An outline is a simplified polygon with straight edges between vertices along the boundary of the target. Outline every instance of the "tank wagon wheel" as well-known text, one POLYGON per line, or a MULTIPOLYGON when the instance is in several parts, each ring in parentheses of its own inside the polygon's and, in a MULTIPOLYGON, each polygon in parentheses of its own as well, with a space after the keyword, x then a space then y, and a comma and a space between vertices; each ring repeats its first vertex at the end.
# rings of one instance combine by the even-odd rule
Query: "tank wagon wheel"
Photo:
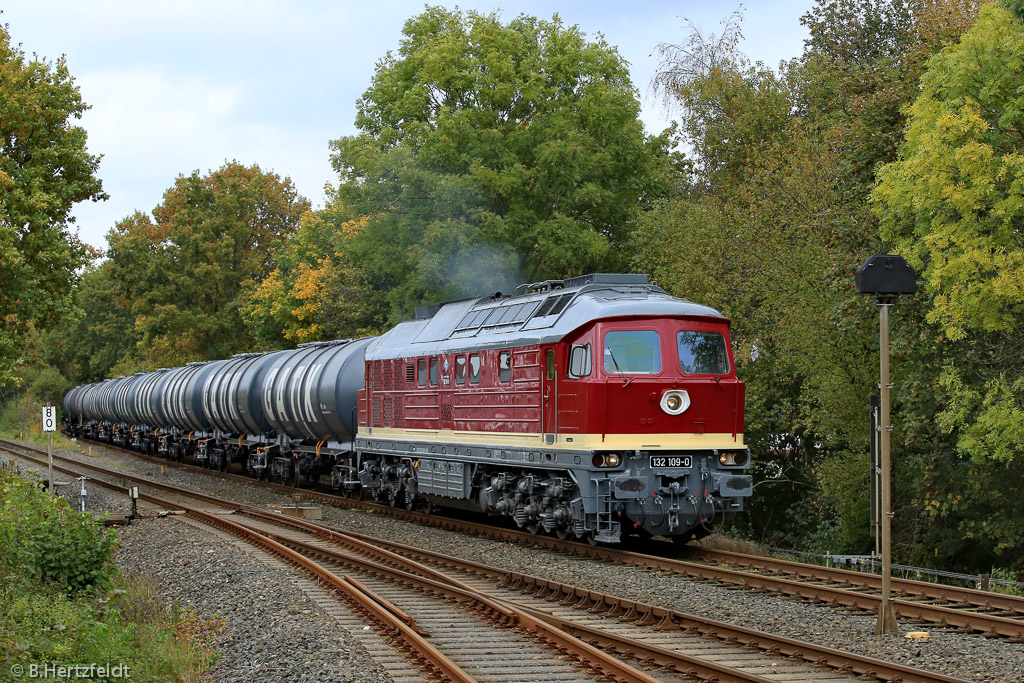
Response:
POLYGON ((525 527, 530 533, 536 535, 540 535, 543 531, 543 523, 539 521, 534 522, 526 523, 525 527))
POLYGON ((573 534, 573 530, 568 527, 560 526, 555 529, 555 533, 558 539, 563 541, 569 539, 573 534))

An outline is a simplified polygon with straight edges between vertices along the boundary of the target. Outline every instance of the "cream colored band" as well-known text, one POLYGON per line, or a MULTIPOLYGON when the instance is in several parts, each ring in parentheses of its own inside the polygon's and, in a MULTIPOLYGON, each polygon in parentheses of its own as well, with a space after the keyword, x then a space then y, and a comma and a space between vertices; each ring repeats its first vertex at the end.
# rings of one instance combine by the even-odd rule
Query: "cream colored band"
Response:
POLYGON ((576 450, 668 450, 745 449, 743 434, 687 434, 673 433, 649 434, 556 434, 553 443, 546 443, 545 435, 534 433, 529 434, 517 433, 469 431, 383 428, 360 428, 357 438, 418 441, 470 444, 491 444, 498 446, 576 450))

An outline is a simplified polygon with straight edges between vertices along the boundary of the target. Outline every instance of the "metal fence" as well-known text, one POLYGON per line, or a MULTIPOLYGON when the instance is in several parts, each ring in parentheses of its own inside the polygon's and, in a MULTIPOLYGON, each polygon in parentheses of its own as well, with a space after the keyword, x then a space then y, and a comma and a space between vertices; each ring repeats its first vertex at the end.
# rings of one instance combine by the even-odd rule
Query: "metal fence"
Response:
MULTIPOLYGON (((996 586, 1005 587, 1016 593, 1024 594, 1024 582, 1013 581, 995 578, 988 574, 972 575, 897 564, 891 564, 893 573, 902 575, 902 578, 929 581, 936 583, 955 583, 974 586, 982 590, 991 590, 996 586)), ((829 567, 845 566, 860 571, 880 573, 882 565, 881 557, 876 555, 839 555, 815 553, 776 548, 764 548, 773 553, 800 557, 812 562, 829 567)))

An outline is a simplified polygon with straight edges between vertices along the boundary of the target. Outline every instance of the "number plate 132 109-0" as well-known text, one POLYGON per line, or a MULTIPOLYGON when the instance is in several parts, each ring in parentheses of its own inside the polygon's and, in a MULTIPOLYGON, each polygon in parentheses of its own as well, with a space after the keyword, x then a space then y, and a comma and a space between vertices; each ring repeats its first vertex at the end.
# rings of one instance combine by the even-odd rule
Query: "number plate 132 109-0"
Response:
POLYGON ((688 455, 686 456, 650 456, 650 468, 688 468, 692 466, 692 457, 688 455))

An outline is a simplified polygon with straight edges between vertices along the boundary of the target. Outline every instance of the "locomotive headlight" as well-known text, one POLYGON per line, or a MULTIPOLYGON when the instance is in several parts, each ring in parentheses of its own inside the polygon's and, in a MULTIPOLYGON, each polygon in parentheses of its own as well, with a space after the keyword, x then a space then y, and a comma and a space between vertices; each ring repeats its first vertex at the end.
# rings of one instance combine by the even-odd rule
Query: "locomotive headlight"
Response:
POLYGON ((664 412, 670 415, 678 415, 686 411, 690 406, 690 398, 687 392, 683 390, 669 390, 663 394, 660 402, 660 406, 664 412))
POLYGON ((592 458, 593 467, 617 467, 621 461, 619 454, 615 453, 595 453, 592 458))
POLYGON ((746 466, 749 461, 748 453, 744 451, 728 451, 720 453, 719 458, 720 464, 724 466, 746 466))

